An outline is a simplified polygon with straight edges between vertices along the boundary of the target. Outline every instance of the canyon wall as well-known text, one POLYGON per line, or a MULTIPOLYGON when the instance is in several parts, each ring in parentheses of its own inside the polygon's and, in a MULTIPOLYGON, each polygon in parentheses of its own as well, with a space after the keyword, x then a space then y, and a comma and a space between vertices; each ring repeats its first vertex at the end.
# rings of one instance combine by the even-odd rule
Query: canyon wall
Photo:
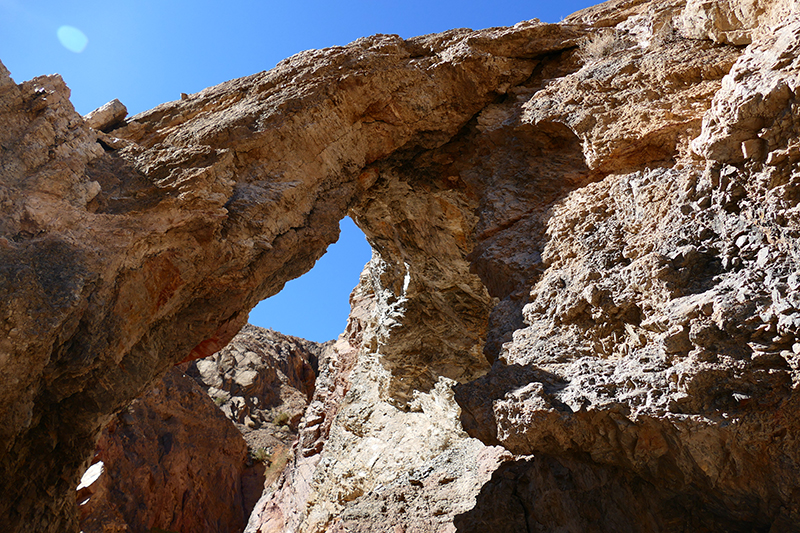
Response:
POLYGON ((117 415, 102 432, 90 468, 82 478, 77 493, 81 530, 85 533, 127 533, 157 529, 187 533, 225 533, 243 530, 250 514, 265 488, 274 483, 287 461, 291 447, 297 439, 297 425, 313 393, 317 362, 325 353, 325 346, 247 324, 224 349, 207 358, 180 365, 167 373, 157 386, 117 415))
POLYGON ((223 533, 242 529, 258 496, 247 493, 249 479, 256 478, 253 488, 259 493, 258 466, 248 459, 248 449, 243 437, 197 384, 176 368, 167 373, 159 384, 112 420, 100 437, 93 466, 96 476, 86 475, 77 493, 80 517, 80 529, 85 533, 118 533, 150 531, 154 528, 170 531, 223 533))
POLYGON ((800 192, 800 138, 795 121, 800 90, 800 20, 792 2, 729 2, 612 0, 551 25, 533 21, 481 31, 458 30, 406 40, 384 35, 291 57, 272 70, 220 85, 125 120, 82 120, 68 103, 68 90, 56 75, 16 85, 0 66, 2 172, 0 229, 3 385, 0 389, 0 512, 14 531, 58 531, 76 528, 75 491, 103 426, 178 363, 210 356, 231 340, 255 304, 310 268, 337 236, 339 219, 349 213, 366 235, 374 251, 353 294, 348 328, 319 362, 319 374, 291 463, 256 505, 245 531, 372 531, 379 515, 382 529, 400 531, 790 531, 798 528, 797 382, 800 370, 800 192))

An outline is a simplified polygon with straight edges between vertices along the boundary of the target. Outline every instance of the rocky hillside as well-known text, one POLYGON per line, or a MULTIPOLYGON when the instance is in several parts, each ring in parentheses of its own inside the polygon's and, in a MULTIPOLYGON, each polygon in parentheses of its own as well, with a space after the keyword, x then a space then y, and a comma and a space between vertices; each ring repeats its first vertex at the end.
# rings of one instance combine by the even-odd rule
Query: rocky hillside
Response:
POLYGON ((222 351, 208 357, 187 364, 186 374, 194 378, 244 436, 251 451, 263 449, 269 453, 273 448, 290 446, 297 434, 297 427, 314 393, 316 374, 320 359, 324 359, 327 346, 247 324, 222 351))
POLYGON ((325 346, 247 324, 228 345, 214 356, 181 365, 169 371, 157 386, 115 417, 101 434, 92 465, 82 479, 77 494, 80 516, 80 529, 85 533, 120 533, 158 530, 205 533, 225 533, 243 530, 251 512, 264 491, 271 489, 289 458, 292 446, 297 440, 297 423, 305 410, 314 391, 315 371, 319 358, 325 359, 325 346))
MULTIPOLYGON (((85 120, 74 112, 60 77, 42 77, 17 85, 0 66, 0 236, 0 351, 4 374, 0 395, 0 512, 13 531, 59 531, 76 529, 75 490, 107 421, 153 387, 173 365, 212 355, 232 339, 255 304, 310 268, 337 236, 339 219, 351 214, 374 249, 351 299, 352 311, 346 331, 321 361, 312 400, 299 425, 300 441, 278 485, 261 495, 245 531, 376 531, 375 516, 387 531, 800 531, 800 457, 797 383, 800 375, 800 125, 800 14, 791 0, 705 2, 698 0, 612 0, 551 25, 529 20, 507 29, 459 30, 410 39, 377 35, 340 47, 297 54, 270 71, 228 82, 128 119, 110 111, 85 120)), ((219 356, 215 367, 196 362, 196 371, 237 422, 254 430, 269 419, 237 391, 259 386, 258 372, 229 374, 219 356)))

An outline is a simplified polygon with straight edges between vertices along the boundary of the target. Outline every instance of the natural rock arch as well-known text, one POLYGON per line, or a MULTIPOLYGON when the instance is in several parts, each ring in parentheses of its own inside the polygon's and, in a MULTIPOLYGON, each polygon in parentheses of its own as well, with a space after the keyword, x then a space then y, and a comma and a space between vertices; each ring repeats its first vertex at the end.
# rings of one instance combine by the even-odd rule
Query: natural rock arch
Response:
MULTIPOLYGON (((74 527, 73 493, 99 431, 111 416, 179 361, 208 355, 223 346, 244 324, 249 308, 310 268, 338 234, 338 222, 378 180, 392 186, 381 174, 392 154, 413 154, 439 147, 457 134, 481 110, 530 76, 542 56, 575 46, 579 33, 569 27, 530 23, 488 32, 458 30, 404 41, 394 36, 375 36, 344 47, 301 53, 268 72, 226 83, 132 118, 125 126, 100 136, 101 146, 67 101, 68 91, 59 77, 40 77, 17 86, 3 68, 0 92, 8 126, 2 133, 4 196, 9 215, 3 220, 2 264, 7 268, 2 295, 7 304, 5 369, 14 386, 4 387, 0 401, 3 413, 1 490, 8 524, 41 532, 74 527)), ((481 355, 472 351, 473 365, 486 367, 481 355)), ((470 378, 477 370, 449 369, 470 378)))
MULTIPOLYGON (((74 527, 72 492, 107 419, 180 360, 209 354, 231 339, 253 305, 310 268, 335 236, 340 218, 351 212, 378 252, 355 297, 378 311, 351 320, 343 371, 326 378, 331 405, 344 398, 342 418, 324 417, 324 401, 312 407, 297 455, 344 452, 320 468, 312 527, 370 527, 362 518, 392 495, 404 498, 424 482, 405 471, 391 490, 380 494, 355 476, 345 451, 387 415, 417 421, 441 415, 416 444, 448 424, 425 460, 466 458, 457 473, 482 484, 510 453, 537 456, 499 468, 471 510, 462 507, 458 518, 435 512, 466 532, 510 492, 529 491, 508 514, 511 524, 540 518, 545 527, 571 527, 594 519, 597 509, 619 508, 639 486, 653 504, 623 523, 633 531, 652 523, 677 531, 695 526, 790 529, 797 521, 797 444, 798 279, 797 64, 798 21, 764 32, 758 22, 782 20, 794 8, 782 1, 765 3, 765 10, 727 18, 698 4, 612 1, 553 26, 531 23, 480 32, 460 30, 408 40, 379 35, 344 47, 300 54, 268 72, 226 83, 135 117, 111 132, 92 132, 66 101, 68 91, 58 77, 41 77, 18 86, 0 69, 2 204, 0 354, 6 379, 0 393, 0 492, 7 525, 20 530, 53 531, 74 527), (550 475, 571 481, 560 507, 537 509, 536 494, 550 475), (611 44, 588 55, 573 50, 590 28, 615 27, 611 44), (370 366, 382 384, 347 382, 348 374, 370 366), (465 382, 480 375, 499 352, 501 358, 487 375, 452 390, 451 377, 465 382), (587 493, 598 506, 571 510, 587 493), (460 443, 439 454, 456 432, 460 443), (715 31, 722 19, 739 29, 715 31), (484 443, 504 445, 486 455, 484 443), (692 502, 676 519, 671 510, 692 502)), ((263 519, 268 530, 306 519, 294 508, 263 519)), ((416 520, 430 519, 428 499, 418 498, 416 520)), ((283 489, 304 477, 289 469, 283 489)), ((414 462, 397 460, 394 475, 414 462)), ((618 526, 615 515, 599 529, 618 526)), ((426 480, 438 486, 453 476, 426 480)))

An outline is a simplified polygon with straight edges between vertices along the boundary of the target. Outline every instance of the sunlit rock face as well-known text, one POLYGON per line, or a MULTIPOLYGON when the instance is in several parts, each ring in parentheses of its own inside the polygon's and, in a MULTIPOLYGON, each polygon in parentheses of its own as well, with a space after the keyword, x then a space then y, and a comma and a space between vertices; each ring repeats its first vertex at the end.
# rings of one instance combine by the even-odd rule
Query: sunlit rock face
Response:
POLYGON ((68 104, 68 90, 56 75, 16 85, 4 68, 1 73, 3 163, 2 278, 4 384, 0 393, 2 411, 2 513, 10 526, 48 532, 74 527, 73 492, 93 450, 98 433, 112 415, 148 389, 176 362, 210 355, 226 344, 245 323, 249 308, 310 268, 338 234, 338 222, 376 180, 376 172, 365 170, 401 149, 424 149, 441 145, 458 132, 478 111, 531 74, 539 49, 529 49, 526 42, 541 37, 551 49, 568 46, 574 30, 526 23, 518 28, 480 33, 462 30, 405 41, 391 35, 362 39, 349 46, 299 54, 273 70, 228 83, 135 117, 123 127, 102 135, 91 130, 68 104))
POLYGON ((237 335, 224 349, 213 355, 187 364, 186 371, 208 394, 245 437, 251 451, 262 449, 269 452, 276 448, 290 446, 297 435, 297 427, 313 395, 319 361, 330 343, 322 344, 290 336, 248 324, 237 335))
POLYGON ((2 358, 2 515, 19 531, 59 531, 75 527, 74 492, 101 429, 112 416, 149 388, 175 363, 212 355, 238 332, 252 306, 307 270, 337 236, 339 219, 350 213, 373 245, 374 254, 352 295, 349 327, 321 362, 313 398, 300 425, 300 441, 280 483, 264 493, 249 520, 246 531, 371 531, 379 514, 385 530, 447 531, 568 530, 627 531, 792 531, 800 521, 797 400, 800 267, 796 111, 798 18, 789 2, 608 2, 551 25, 532 22, 486 31, 459 30, 407 40, 379 35, 342 47, 298 54, 269 71, 226 83, 129 119, 117 129, 96 133, 70 107, 67 90, 56 76, 17 85, 0 70, 2 169, 2 358))
POLYGON ((797 352, 794 297, 798 264, 796 199, 785 200, 793 178, 791 166, 793 70, 775 66, 777 55, 791 58, 792 28, 758 38, 748 50, 684 36, 679 28, 689 12, 682 3, 648 4, 626 9, 607 4, 564 21, 617 30, 598 30, 583 49, 543 55, 532 76, 484 109, 449 142, 433 150, 400 153, 380 165, 377 182, 351 211, 376 251, 353 295, 350 327, 337 346, 341 364, 321 375, 342 379, 350 389, 317 393, 318 408, 306 418, 306 436, 281 490, 267 496, 252 517, 248 531, 369 531, 378 515, 400 530, 435 531, 706 531, 795 530, 795 480, 782 469, 797 470, 796 444, 788 428, 797 423, 794 390, 797 352), (470 359, 457 345, 478 346, 464 331, 477 332, 489 368, 473 366, 482 377, 465 383, 458 373, 470 359), (471 296, 455 317, 439 310, 438 303, 454 294, 471 296), (753 130, 751 116, 764 114, 784 120, 772 129, 753 130), (744 117, 745 101, 765 101, 781 83, 788 87, 744 117), (708 144, 730 146, 730 159, 706 155, 708 144), (746 71, 742 83, 753 88, 753 97, 736 84, 735 73, 746 71), (458 411, 462 425, 443 425, 458 411))

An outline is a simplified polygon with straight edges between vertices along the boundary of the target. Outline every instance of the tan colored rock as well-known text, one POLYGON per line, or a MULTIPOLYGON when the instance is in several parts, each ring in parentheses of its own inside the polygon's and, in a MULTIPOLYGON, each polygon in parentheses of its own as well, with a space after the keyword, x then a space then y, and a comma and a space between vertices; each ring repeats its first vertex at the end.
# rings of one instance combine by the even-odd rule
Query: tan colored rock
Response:
POLYGON ((462 30, 405 41, 388 35, 362 39, 348 46, 299 54, 272 71, 230 82, 133 118, 113 135, 132 144, 106 154, 67 100, 68 91, 59 78, 41 78, 18 86, 2 71, 3 146, 9 147, 2 160, 3 243, 0 260, 6 271, 0 293, 3 304, 2 353, 7 379, 0 392, 3 416, 2 513, 10 526, 42 531, 69 529, 74 522, 70 497, 85 467, 75 457, 89 458, 98 433, 112 415, 152 385, 175 362, 207 356, 224 346, 245 322, 250 308, 311 267, 338 234, 338 223, 357 196, 372 184, 361 170, 403 148, 437 146, 456 134, 471 117, 505 90, 528 77, 537 62, 532 56, 572 44, 577 33, 571 29, 535 23, 493 33, 488 41, 479 33, 462 30))
MULTIPOLYGON (((631 172, 636 163, 628 162, 625 170, 569 194, 553 211, 548 223, 549 242, 542 256, 548 267, 532 288, 531 301, 523 310, 528 327, 517 331, 489 375, 456 391, 468 432, 488 443, 500 443, 516 454, 534 454, 534 459, 510 467, 535 478, 553 467, 550 457, 579 456, 587 456, 596 476, 618 480, 618 467, 635 476, 633 480, 586 497, 609 510, 618 506, 631 483, 647 488, 637 498, 651 499, 650 509, 633 526, 625 513, 608 518, 602 530, 652 530, 770 528, 795 532, 798 520, 792 482, 777 465, 797 464, 796 442, 782 428, 796 424, 796 361, 788 347, 798 333, 790 286, 796 284, 800 228, 795 213, 798 199, 779 188, 795 181, 795 163, 782 165, 795 142, 790 95, 765 89, 794 78, 796 69, 791 60, 776 64, 775 58, 794 45, 794 31, 789 23, 747 49, 725 78, 704 118, 702 134, 691 146, 710 161, 692 161, 684 156, 677 165, 631 172), (767 511, 760 502, 784 493, 781 505, 767 511), (683 502, 679 512, 669 506, 678 493, 683 502), (774 167, 759 164, 768 151, 774 167)), ((536 507, 532 498, 517 513, 557 527, 581 529, 589 526, 582 519, 536 507)), ((581 465, 565 466, 577 491, 588 489, 581 465)), ((529 489, 536 494, 547 482, 542 479, 529 489)))
MULTIPOLYGON (((337 220, 350 213, 373 245, 374 256, 354 293, 348 329, 327 354, 289 466, 256 506, 247 531, 365 530, 366 516, 385 511, 387 530, 506 531, 534 524, 544 530, 654 531, 797 530, 797 414, 800 243, 799 144, 794 118, 796 19, 778 4, 617 1, 577 13, 558 26, 529 23, 481 32, 458 30, 404 41, 388 35, 363 39, 344 47, 301 53, 268 72, 222 84, 130 119, 104 154, 53 77, 17 86, 0 70, 3 157, 1 263, 11 281, 0 286, 2 355, 8 385, 0 389, 3 453, 0 510, 14 529, 56 531, 73 525, 68 502, 100 427, 176 362, 212 355, 235 335, 253 305, 311 266, 337 234, 337 220), (457 492, 441 481, 460 475, 457 492), (748 48, 723 44, 750 38, 748 48), (753 29, 779 18, 783 26, 753 29)), ((234 377, 244 389, 258 382, 247 369, 234 377)))
MULTIPOLYGON (((689 525, 701 514, 713 530, 797 523, 792 481, 773 465, 797 464, 796 442, 782 428, 796 424, 796 360, 786 349, 796 336, 794 304, 787 302, 789 277, 797 268, 797 225, 778 230, 792 240, 770 242, 765 227, 748 223, 758 210, 758 195, 737 200, 742 212, 728 212, 730 198, 715 195, 715 218, 703 216, 681 192, 686 174, 672 170, 652 170, 641 173, 613 176, 574 193, 556 210, 548 226, 552 238, 544 256, 550 266, 533 289, 532 302, 524 309, 528 327, 517 332, 491 373, 457 393, 469 433, 489 443, 500 443, 514 453, 558 456, 587 454, 590 462, 634 472, 640 483, 657 488, 653 508, 659 508, 677 493, 694 502, 680 513, 672 512, 672 520, 689 525), (781 507, 770 513, 756 503, 775 494, 788 495, 781 507), (601 295, 587 301, 586 293, 601 295), (702 234, 706 241, 691 241, 702 234)), ((661 516, 657 530, 676 531, 661 516)), ((618 493, 608 493, 609 504, 622 496, 618 493)), ((551 526, 569 527, 561 518, 551 526)))
POLYGON ((771 29, 779 25, 788 18, 797 15, 797 3, 791 0, 725 0, 721 1, 689 0, 681 16, 679 23, 684 34, 688 37, 696 39, 710 39, 716 42, 740 46, 750 44, 756 37, 768 35, 771 29))
POLYGON ((271 454, 274 450, 289 448, 297 437, 298 425, 314 393, 316 368, 327 346, 247 324, 223 350, 209 357, 189 363, 186 372, 197 381, 244 436, 251 453, 271 454))
POLYGON ((453 397, 453 381, 443 378, 428 392, 417 391, 405 410, 398 408, 390 392, 392 375, 365 346, 375 345, 374 337, 381 334, 380 318, 385 309, 373 291, 375 281, 368 266, 351 298, 354 305, 347 331, 320 362, 320 373, 314 399, 301 424, 299 447, 277 487, 268 489, 250 517, 247 532, 318 531, 374 531, 376 517, 380 515, 386 528, 411 528, 423 531, 452 530, 453 517, 472 508, 480 488, 500 463, 511 458, 501 447, 487 447, 463 433, 458 418, 459 408, 453 397))
MULTIPOLYGON (((523 120, 535 125, 550 122, 565 123, 581 140, 588 167, 607 173, 627 168, 669 162, 687 151, 687 138, 698 135, 700 126, 699 118, 716 92, 720 89, 721 79, 729 71, 740 52, 730 47, 715 46, 707 41, 694 41, 676 37, 660 40, 642 20, 633 25, 629 18, 613 33, 600 34, 609 42, 602 47, 585 45, 595 55, 586 57, 584 67, 573 74, 554 79, 542 90, 533 95, 523 107, 523 120)), ((669 17, 673 8, 653 13, 646 20, 669 17)))
POLYGON ((800 65, 797 59, 800 43, 800 24, 795 20, 756 40, 742 55, 723 81, 721 89, 715 96, 710 109, 703 117, 702 134, 692 142, 692 150, 707 159, 728 163, 740 163, 745 159, 749 159, 741 149, 742 143, 762 144, 760 150, 770 152, 785 147, 786 141, 796 136, 792 117, 795 95, 799 85, 800 65))
POLYGON ((126 107, 117 99, 115 99, 92 111, 83 117, 84 120, 89 127, 95 130, 102 131, 106 131, 121 124, 124 120, 128 113, 126 107))
MULTIPOLYGON (((422 429, 442 422, 440 414, 422 422, 403 412, 388 413, 384 398, 395 399, 392 386, 368 393, 386 369, 397 379, 417 376, 421 365, 393 366, 393 332, 421 331, 403 298, 408 293, 402 257, 411 265, 433 255, 423 252, 421 260, 409 260, 427 238, 414 239, 417 204, 406 192, 375 186, 375 198, 357 210, 359 222, 381 254, 362 275, 362 292, 372 276, 373 332, 387 319, 391 328, 382 343, 362 339, 361 346, 382 356, 380 368, 366 358, 348 373, 353 388, 331 414, 336 417, 320 452, 306 450, 286 473, 284 489, 265 499, 263 515, 251 517, 249 531, 312 530, 369 528, 369 515, 389 516, 386 528, 473 531, 513 531, 537 522, 545 530, 641 531, 732 530, 765 527, 794 530, 796 504, 790 497, 772 511, 763 510, 758 502, 792 492, 793 481, 767 466, 775 456, 782 465, 798 463, 792 440, 767 446, 785 422, 795 424, 787 345, 794 325, 790 303, 780 305, 790 314, 759 325, 756 315, 767 311, 775 300, 756 290, 759 270, 769 266, 768 287, 789 285, 788 274, 797 268, 797 225, 783 222, 783 243, 765 248, 761 230, 744 231, 756 211, 765 191, 744 199, 741 174, 692 162, 688 143, 700 133, 700 119, 741 51, 651 31, 668 16, 680 16, 677 2, 666 10, 640 8, 615 23, 629 44, 610 55, 543 66, 541 78, 528 81, 537 90, 511 89, 518 102, 489 107, 478 116, 474 131, 416 160, 416 173, 424 169, 426 187, 465 183, 481 200, 478 223, 465 216, 460 224, 434 222, 435 227, 472 228, 467 256, 492 296, 505 296, 527 281, 535 288, 524 315, 529 327, 516 331, 488 376, 455 389, 466 431, 488 444, 501 444, 517 454, 536 454, 504 463, 476 494, 474 477, 463 494, 477 502, 468 511, 441 515, 442 521, 421 523, 404 504, 404 516, 394 513, 397 476, 380 460, 367 470, 359 453, 370 443, 389 441, 389 451, 378 445, 379 456, 395 457, 391 424, 402 419, 422 429), (527 168, 542 164, 538 157, 505 151, 514 137, 535 154, 537 130, 559 140, 572 172, 550 167, 554 176, 572 175, 576 181, 555 186, 555 205, 521 193, 493 198, 512 183, 513 161, 526 161, 527 168), (671 99, 681 115, 660 114, 652 130, 643 104, 654 98, 671 99), (540 255, 538 259, 508 278, 511 291, 499 282, 511 258, 540 255), (547 231, 538 242, 530 220, 518 215, 538 208, 547 231), (641 94, 614 102, 602 98, 639 87, 641 94), (568 125, 584 141, 582 147, 553 123, 568 125), (477 250, 487 250, 493 268, 480 267, 477 250), (508 238, 494 242, 493 235, 507 221, 508 238), (763 412, 752 406, 756 396, 772 407, 763 412), (488 188, 470 175, 494 176, 488 188), (381 239, 378 226, 403 244, 381 239), (597 174, 572 158, 577 151, 597 174), (755 354, 752 368, 743 363, 750 349, 755 354), (459 154, 462 166, 441 154, 459 154), (498 157, 471 158, 474 153, 493 153, 498 157), (769 345, 763 336, 782 331, 769 345), (726 460, 741 465, 732 474, 726 460), (578 128, 583 116, 592 127, 578 128), (767 447, 759 456, 747 451, 767 447), (753 323, 737 332, 735 324, 753 323), (378 482, 386 474, 394 481, 378 482)), ((423 465, 433 465, 447 454, 430 439, 417 450, 423 465)), ((420 481, 418 496, 432 517, 438 492, 420 481)), ((351 328, 368 332, 362 309, 355 305, 351 328)), ((451 435, 459 447, 470 443, 455 428, 451 435)), ((457 261, 447 261, 446 276, 457 271, 457 261)), ((439 475, 435 468, 419 466, 432 479, 439 475)), ((510 299, 496 304, 493 314, 512 304, 510 299)), ((412 191, 419 182, 401 177, 412 191)), ((487 324, 487 336, 501 325, 487 324)), ((538 181, 536 193, 549 189, 538 181)))

